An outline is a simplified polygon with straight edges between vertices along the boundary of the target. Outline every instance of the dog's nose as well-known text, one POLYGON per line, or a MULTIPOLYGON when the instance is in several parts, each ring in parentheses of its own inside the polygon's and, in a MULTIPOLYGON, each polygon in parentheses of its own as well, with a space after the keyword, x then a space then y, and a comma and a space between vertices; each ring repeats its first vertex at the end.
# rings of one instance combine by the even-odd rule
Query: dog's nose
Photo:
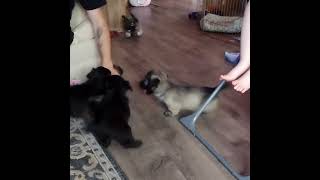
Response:
POLYGON ((148 80, 144 80, 140 82, 140 84, 141 88, 146 89, 146 88, 148 84, 148 80))
POLYGON ((144 86, 147 86, 148 84, 148 80, 144 80, 143 84, 144 82, 144 86))

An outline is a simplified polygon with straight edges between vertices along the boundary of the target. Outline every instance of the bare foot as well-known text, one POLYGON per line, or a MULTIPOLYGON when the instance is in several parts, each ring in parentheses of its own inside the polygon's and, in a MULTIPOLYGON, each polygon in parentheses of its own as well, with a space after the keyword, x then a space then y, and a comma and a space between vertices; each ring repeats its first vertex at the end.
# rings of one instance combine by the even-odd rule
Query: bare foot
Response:
POLYGON ((238 79, 233 81, 232 84, 234 85, 234 89, 237 91, 242 92, 240 93, 245 93, 246 91, 250 89, 250 69, 245 73, 238 79))
POLYGON ((241 62, 241 59, 239 63, 239 64, 232 69, 229 73, 225 75, 221 75, 220 78, 221 79, 228 81, 232 81, 237 79, 240 76, 247 70, 248 70, 250 66, 250 62, 248 63, 241 62))

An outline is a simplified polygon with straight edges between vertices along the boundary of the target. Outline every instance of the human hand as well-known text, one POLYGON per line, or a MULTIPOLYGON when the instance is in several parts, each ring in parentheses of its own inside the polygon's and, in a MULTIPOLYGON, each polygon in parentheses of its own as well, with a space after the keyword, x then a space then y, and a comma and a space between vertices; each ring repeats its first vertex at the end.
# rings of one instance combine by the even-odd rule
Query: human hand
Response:
MULTIPOLYGON (((120 75, 119 71, 117 69, 113 64, 109 63, 107 64, 105 63, 101 65, 103 66, 103 67, 109 70, 110 70, 111 74, 114 75, 120 75)), ((109 61, 102 61, 105 62, 111 62, 109 61)))
POLYGON ((113 67, 112 68, 108 68, 111 72, 112 75, 120 75, 118 71, 118 70, 113 67))

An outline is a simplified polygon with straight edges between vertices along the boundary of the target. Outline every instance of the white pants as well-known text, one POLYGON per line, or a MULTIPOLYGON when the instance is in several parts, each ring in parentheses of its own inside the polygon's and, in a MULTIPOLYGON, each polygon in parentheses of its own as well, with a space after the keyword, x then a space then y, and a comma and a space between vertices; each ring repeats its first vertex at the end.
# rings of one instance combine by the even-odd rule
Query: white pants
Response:
POLYGON ((101 57, 97 48, 97 44, 94 35, 92 26, 88 18, 84 9, 83 10, 77 2, 72 13, 72 18, 70 24, 71 28, 74 33, 74 38, 72 43, 70 46, 70 80, 80 80, 80 82, 84 82, 86 79, 86 75, 90 72, 93 67, 101 66, 101 57))

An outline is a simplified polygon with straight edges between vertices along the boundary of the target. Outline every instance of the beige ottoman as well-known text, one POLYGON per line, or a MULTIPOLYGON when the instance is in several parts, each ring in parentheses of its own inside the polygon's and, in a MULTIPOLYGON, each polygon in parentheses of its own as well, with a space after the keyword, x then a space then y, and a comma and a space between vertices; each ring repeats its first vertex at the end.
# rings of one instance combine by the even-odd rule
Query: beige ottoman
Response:
POLYGON ((76 2, 73 12, 71 22, 70 21, 71 28, 74 33, 74 39, 70 47, 70 80, 79 80, 83 83, 86 79, 86 76, 91 70, 94 67, 100 66, 101 61, 95 38, 91 24, 84 9, 76 2))

